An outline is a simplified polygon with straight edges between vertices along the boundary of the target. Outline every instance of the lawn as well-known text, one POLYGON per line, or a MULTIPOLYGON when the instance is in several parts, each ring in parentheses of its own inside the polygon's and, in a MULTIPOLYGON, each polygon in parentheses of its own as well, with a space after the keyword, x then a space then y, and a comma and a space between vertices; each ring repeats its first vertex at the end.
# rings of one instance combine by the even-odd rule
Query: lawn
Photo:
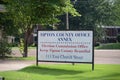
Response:
POLYGON ((30 61, 36 60, 36 57, 32 56, 28 57, 11 57, 11 56, 4 59, 9 60, 18 60, 21 61, 19 60, 23 61, 21 60, 30 61))
MULTIPOLYGON (((13 50, 19 49, 19 47, 12 47, 13 50)), ((36 47, 28 47, 28 49, 36 49, 36 47)))
POLYGON ((91 69, 91 64, 77 64, 73 66, 74 65, 68 64, 42 64, 37 67, 38 66, 30 66, 20 70, 16 71, 12 71, 0 72, 0 76, 6 77, 5 78, 5 80, 120 80, 120 65, 101 64, 97 64, 95 65, 95 69, 93 72, 91 69))
POLYGON ((107 44, 103 44, 95 48, 98 49, 120 49, 120 43, 109 43, 107 44))

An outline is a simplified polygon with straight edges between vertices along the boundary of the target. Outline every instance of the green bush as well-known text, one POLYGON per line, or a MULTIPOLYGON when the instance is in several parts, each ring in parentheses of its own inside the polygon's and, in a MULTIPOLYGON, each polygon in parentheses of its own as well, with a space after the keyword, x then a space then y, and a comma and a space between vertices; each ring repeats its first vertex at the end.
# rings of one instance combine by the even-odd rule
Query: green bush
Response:
POLYGON ((118 34, 117 36, 117 40, 120 44, 120 34, 118 34))
POLYGON ((11 53, 12 52, 10 47, 9 46, 9 45, 6 40, 0 40, 0 55, 3 59, 6 55, 10 55, 11 53))
POLYGON ((18 47, 18 43, 16 42, 14 43, 13 43, 8 44, 12 47, 18 47))
POLYGON ((100 42, 95 42, 94 45, 95 47, 100 46, 100 42))
POLYGON ((19 45, 18 45, 20 53, 23 55, 24 53, 24 39, 21 38, 20 41, 19 45))

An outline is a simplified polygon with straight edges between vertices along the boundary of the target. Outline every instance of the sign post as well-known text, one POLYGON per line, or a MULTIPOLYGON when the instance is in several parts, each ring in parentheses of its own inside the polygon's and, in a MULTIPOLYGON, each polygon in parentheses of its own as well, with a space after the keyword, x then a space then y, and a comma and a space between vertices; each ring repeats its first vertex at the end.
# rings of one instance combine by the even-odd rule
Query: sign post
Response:
POLYGON ((0 77, 0 80, 5 80, 4 77, 0 77))
POLYGON ((57 62, 74 63, 88 63, 92 64, 92 70, 94 70, 94 55, 93 38, 93 31, 89 31, 91 30, 87 31, 38 31, 38 38, 37 55, 37 63, 36 63, 38 66, 38 62, 57 62))

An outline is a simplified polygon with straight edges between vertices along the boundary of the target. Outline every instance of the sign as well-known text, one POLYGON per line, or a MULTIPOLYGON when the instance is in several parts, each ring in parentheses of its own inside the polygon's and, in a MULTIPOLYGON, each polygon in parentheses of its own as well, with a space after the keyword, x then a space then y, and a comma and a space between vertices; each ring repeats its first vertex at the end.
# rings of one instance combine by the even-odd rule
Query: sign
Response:
POLYGON ((46 61, 57 62, 63 62, 80 63, 94 63, 94 58, 93 41, 93 31, 38 31, 38 40, 37 57, 37 62, 39 61, 43 61, 48 62, 46 61))

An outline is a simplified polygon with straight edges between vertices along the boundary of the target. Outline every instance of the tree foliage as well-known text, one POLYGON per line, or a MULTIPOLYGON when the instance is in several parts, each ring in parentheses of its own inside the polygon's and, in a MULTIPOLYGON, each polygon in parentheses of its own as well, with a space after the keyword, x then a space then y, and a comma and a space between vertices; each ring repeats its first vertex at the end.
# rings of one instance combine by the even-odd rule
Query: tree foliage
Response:
POLYGON ((117 40, 120 44, 120 34, 118 34, 117 36, 117 40))
POLYGON ((70 26, 71 28, 72 29, 76 29, 74 28, 81 29, 93 29, 97 26, 100 25, 104 25, 105 23, 105 25, 109 23, 110 21, 111 11, 111 7, 112 7, 110 3, 108 2, 110 1, 104 0, 81 0, 77 2, 76 1, 75 8, 76 8, 78 12, 80 12, 82 16, 81 17, 77 17, 73 18, 75 17, 70 17, 70 21, 73 23, 70 23, 74 26, 70 26))
POLYGON ((2 31, 2 34, 1 32, 2 35, 0 35, 1 36, 3 37, 1 38, 0 39, 0 57, 5 58, 6 55, 10 55, 12 51, 11 52, 11 48, 7 40, 6 34, 2 31))
POLYGON ((113 0, 113 5, 111 6, 113 6, 111 10, 112 10, 112 14, 111 18, 113 25, 115 25, 120 26, 120 0, 113 0))
MULTIPOLYGON (((70 15, 69 16, 69 24, 70 29, 74 30, 91 29, 95 31, 95 35, 96 39, 102 39, 102 36, 105 35, 103 29, 102 31, 102 27, 101 26, 105 25, 109 26, 110 25, 114 25, 114 24, 116 20, 114 19, 119 19, 118 17, 118 15, 120 15, 118 11, 118 10, 120 11, 118 6, 119 4, 120 3, 116 4, 116 3, 118 3, 113 0, 77 0, 74 4, 73 2, 75 9, 76 7, 77 12, 78 12, 82 15, 79 17, 74 17, 70 15), (114 16, 116 15, 117 17, 114 16), (116 7, 117 5, 117 9, 116 7), (117 11, 114 11, 115 10, 117 11)), ((64 15, 61 17, 61 21, 59 29, 66 29, 63 27, 60 26, 66 26, 64 15)), ((118 1, 120 2, 120 0, 115 0, 118 1)), ((117 20, 119 21, 120 21, 120 20, 117 20)))
POLYGON ((37 24, 46 25, 55 23, 59 21, 56 17, 64 13, 68 12, 73 15, 76 16, 74 15, 79 15, 73 7, 73 6, 74 5, 70 4, 70 0, 3 0, 6 1, 8 3, 7 6, 7 10, 10 14, 10 16, 13 22, 15 28, 12 29, 14 29, 19 32, 16 32, 21 35, 21 34, 25 34, 21 37, 24 38, 24 54, 26 54, 22 56, 27 57, 27 49, 28 41, 30 34, 31 34, 34 27, 33 28, 32 24, 37 24))
POLYGON ((17 35, 17 31, 18 33, 17 28, 18 27, 15 27, 12 20, 9 16, 9 13, 7 12, 3 13, 0 13, 0 29, 4 29, 3 30, 6 34, 10 36, 11 35, 17 35))

